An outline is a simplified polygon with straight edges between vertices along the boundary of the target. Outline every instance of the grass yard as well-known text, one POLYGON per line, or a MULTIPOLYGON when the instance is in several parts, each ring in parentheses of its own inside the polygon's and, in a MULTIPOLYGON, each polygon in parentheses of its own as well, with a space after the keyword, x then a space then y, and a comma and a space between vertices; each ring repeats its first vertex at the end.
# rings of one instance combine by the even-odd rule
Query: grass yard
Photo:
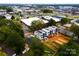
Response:
POLYGON ((0 56, 7 56, 7 54, 3 52, 0 52, 0 56))

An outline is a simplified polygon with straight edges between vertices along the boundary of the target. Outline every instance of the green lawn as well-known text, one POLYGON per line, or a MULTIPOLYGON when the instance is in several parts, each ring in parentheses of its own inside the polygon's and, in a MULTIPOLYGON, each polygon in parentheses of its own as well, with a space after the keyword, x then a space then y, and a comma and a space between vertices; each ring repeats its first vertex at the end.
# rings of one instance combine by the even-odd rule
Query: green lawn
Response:
POLYGON ((79 16, 74 16, 74 18, 79 18, 79 16))
POLYGON ((0 52, 0 56, 6 56, 8 55, 4 52, 0 52))

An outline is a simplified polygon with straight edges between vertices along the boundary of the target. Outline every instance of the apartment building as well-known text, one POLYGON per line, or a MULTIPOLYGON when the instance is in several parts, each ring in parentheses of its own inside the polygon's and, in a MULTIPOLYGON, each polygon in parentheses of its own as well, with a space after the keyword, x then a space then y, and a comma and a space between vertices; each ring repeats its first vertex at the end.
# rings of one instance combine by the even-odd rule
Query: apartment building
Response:
POLYGON ((57 27, 53 26, 50 27, 46 28, 44 28, 42 29, 34 32, 34 35, 41 40, 44 39, 45 39, 50 35, 52 35, 57 32, 57 27))
POLYGON ((41 40, 47 38, 47 36, 46 32, 42 30, 37 30, 39 31, 35 31, 34 34, 35 36, 41 40))

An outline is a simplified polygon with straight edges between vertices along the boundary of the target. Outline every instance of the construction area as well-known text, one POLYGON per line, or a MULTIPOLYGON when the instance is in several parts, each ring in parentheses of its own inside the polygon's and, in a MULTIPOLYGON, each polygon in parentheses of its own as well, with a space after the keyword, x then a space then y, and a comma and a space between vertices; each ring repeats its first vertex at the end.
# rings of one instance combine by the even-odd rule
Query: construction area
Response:
POLYGON ((59 34, 54 34, 50 36, 44 41, 42 40, 41 42, 49 48, 56 52, 58 49, 59 47, 60 49, 60 45, 61 46, 68 43, 69 41, 69 37, 66 36, 62 34, 58 33, 59 34))

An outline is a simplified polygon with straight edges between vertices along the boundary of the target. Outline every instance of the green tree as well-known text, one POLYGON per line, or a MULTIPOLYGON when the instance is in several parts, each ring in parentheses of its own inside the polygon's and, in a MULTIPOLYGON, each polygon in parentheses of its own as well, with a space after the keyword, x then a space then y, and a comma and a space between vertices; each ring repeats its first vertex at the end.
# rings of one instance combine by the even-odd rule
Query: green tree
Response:
POLYGON ((10 31, 10 29, 6 26, 1 26, 0 29, 0 36, 1 34, 0 39, 0 44, 3 44, 6 39, 6 38, 8 35, 10 31), (6 31, 7 31, 7 32, 6 33, 6 31))
POLYGON ((6 17, 4 16, 0 16, 0 19, 6 19, 6 17))
POLYGON ((16 53, 16 55, 18 55, 22 54, 22 52, 24 48, 25 43, 23 38, 18 34, 20 33, 14 32, 13 33, 11 32, 6 39, 5 44, 9 45, 8 46, 13 48, 13 49, 16 53))
POLYGON ((41 11, 44 13, 53 13, 53 10, 47 9, 42 9, 41 11))
POLYGON ((50 22, 47 23, 47 27, 48 26, 56 25, 56 22, 52 19, 48 21, 50 22))
POLYGON ((8 47, 12 48, 12 50, 16 52, 17 55, 20 55, 22 52, 24 48, 25 42, 23 33, 22 28, 20 23, 14 22, 10 20, 2 19, 0 21, 0 44, 2 44, 8 47))
POLYGON ((13 15, 11 18, 12 20, 16 18, 14 17, 13 15))
POLYGON ((68 23, 69 21, 69 19, 67 18, 62 18, 60 22, 61 22, 62 25, 68 23))
POLYGON ((34 37, 33 36, 31 40, 33 41, 28 45, 30 45, 30 49, 26 54, 26 55, 37 56, 42 56, 44 53, 44 47, 40 40, 38 38, 34 37))
MULTIPOLYGON (((74 24, 73 23, 70 29, 76 36, 78 36, 79 39, 79 26, 74 24)), ((79 40, 78 41, 79 43, 79 40)))
POLYGON ((36 20, 32 22, 30 27, 32 31, 38 30, 44 27, 44 22, 41 20, 36 20))
POLYGON ((6 9, 8 13, 11 12, 13 12, 13 9, 11 7, 7 7, 7 9, 6 9))
POLYGON ((59 49, 57 54, 60 56, 78 56, 79 54, 79 44, 78 44, 71 39, 69 43, 65 45, 61 46, 61 48, 59 49))
POLYGON ((7 6, 0 6, 0 9, 7 9, 7 6))

